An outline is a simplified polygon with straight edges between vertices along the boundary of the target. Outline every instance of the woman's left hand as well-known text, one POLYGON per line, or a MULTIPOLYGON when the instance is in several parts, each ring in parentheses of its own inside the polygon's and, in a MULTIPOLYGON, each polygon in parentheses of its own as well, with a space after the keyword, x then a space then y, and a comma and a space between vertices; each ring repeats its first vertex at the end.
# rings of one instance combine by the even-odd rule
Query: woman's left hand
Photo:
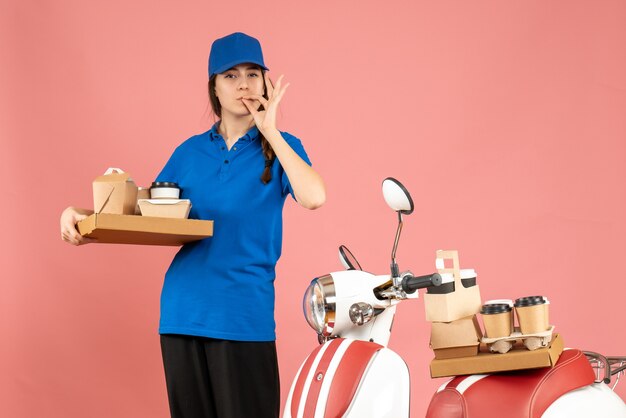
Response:
POLYGON ((276 121, 277 108, 290 83, 281 86, 283 75, 279 77, 275 86, 272 83, 267 72, 264 73, 268 99, 260 95, 247 95, 242 97, 242 101, 252 115, 258 129, 265 134, 277 130, 276 121), (263 105, 264 110, 258 111, 259 105, 263 105))

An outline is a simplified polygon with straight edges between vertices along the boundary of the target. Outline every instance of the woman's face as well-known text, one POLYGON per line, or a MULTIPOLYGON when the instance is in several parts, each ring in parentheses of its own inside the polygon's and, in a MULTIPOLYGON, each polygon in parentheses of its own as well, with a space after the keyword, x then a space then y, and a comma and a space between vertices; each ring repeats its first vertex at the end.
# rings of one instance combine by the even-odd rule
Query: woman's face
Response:
POLYGON ((243 103, 241 97, 248 95, 264 95, 264 84, 262 70, 257 66, 253 64, 240 64, 222 73, 216 75, 215 84, 215 94, 219 101, 221 106, 222 117, 226 111, 236 116, 243 116, 251 114, 243 103))

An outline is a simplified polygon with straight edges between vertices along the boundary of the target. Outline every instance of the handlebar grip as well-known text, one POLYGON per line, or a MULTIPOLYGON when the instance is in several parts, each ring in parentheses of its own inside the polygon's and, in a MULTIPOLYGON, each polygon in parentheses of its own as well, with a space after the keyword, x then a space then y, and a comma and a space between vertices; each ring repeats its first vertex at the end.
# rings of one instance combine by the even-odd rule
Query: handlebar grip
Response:
POLYGON ((432 273, 434 274, 419 276, 415 276, 409 275, 404 277, 402 281, 402 288, 405 293, 410 294, 414 293, 417 289, 424 288, 441 285, 442 281, 441 275, 438 273, 432 273))

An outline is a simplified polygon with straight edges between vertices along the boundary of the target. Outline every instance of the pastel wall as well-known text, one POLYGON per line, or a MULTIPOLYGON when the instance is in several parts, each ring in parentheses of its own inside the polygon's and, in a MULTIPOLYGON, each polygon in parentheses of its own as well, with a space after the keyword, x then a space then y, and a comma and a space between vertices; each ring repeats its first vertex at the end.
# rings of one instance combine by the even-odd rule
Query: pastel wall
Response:
MULTIPOLYGON (((435 249, 458 248, 463 266, 477 269, 483 299, 544 294, 551 299, 552 318, 567 345, 614 355, 626 355, 623 315, 626 191, 626 3, 618 1, 502 1, 269 2, 59 1, 0 1, 0 177, 3 181, 0 300, 0 415, 14 417, 168 417, 157 330, 159 295, 163 274, 176 249, 93 244, 78 248, 64 244, 59 238, 58 215, 68 205, 91 207, 91 180, 111 165, 127 169, 141 186, 150 183, 177 143, 213 124, 206 95, 206 62, 211 40, 239 29, 261 38, 273 77, 283 73, 291 84, 282 106, 280 127, 300 137, 328 187, 328 203, 313 213, 287 202, 284 250, 278 269, 276 312, 283 400, 300 363, 317 342, 301 316, 301 295, 312 277, 340 269, 335 250, 341 242, 349 246, 368 271, 386 274, 396 221, 380 195, 381 179, 392 175, 406 184, 418 205, 406 222, 398 254, 400 267, 418 273, 433 272, 435 249)), ((400 305, 389 346, 403 356, 411 370, 412 417, 423 416, 433 391, 444 381, 429 379, 429 329, 420 299, 400 305)), ((617 391, 625 399, 625 383, 617 391)))

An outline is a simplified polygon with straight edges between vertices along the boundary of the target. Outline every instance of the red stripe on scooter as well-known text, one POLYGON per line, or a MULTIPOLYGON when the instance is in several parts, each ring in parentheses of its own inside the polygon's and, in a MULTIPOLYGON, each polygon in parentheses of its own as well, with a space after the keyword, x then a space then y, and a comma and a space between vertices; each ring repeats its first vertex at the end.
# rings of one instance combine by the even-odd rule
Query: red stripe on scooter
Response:
POLYGON ((297 418, 297 414, 300 403, 305 382, 308 375, 313 362, 317 356, 323 345, 319 345, 309 356, 306 360, 301 370, 299 375, 292 395, 291 404, 291 414, 292 418, 297 418))
POLYGON ((303 418, 314 418, 317 403, 322 384, 323 384, 329 365, 335 353, 340 345, 345 339, 337 338, 332 341, 326 349, 312 377, 305 405, 303 418), (318 380, 317 376, 321 374, 321 378, 318 380))
POLYGON ((326 406, 324 417, 333 418, 343 416, 350 405, 367 366, 372 358, 383 346, 375 343, 363 341, 354 341, 348 348, 343 357, 335 373, 330 390, 329 396, 326 406))

